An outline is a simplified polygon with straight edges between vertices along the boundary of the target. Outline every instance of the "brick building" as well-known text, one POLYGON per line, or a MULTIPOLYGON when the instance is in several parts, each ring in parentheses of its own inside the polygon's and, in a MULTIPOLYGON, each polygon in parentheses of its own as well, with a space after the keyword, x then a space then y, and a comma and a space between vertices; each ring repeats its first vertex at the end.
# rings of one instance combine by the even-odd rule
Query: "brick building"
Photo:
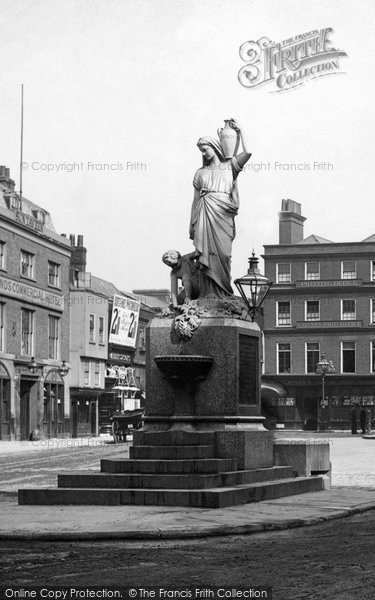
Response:
POLYGON ((83 244, 83 235, 77 235, 77 245, 75 235, 70 235, 70 239, 72 254, 71 259, 69 304, 70 308, 70 354, 71 370, 66 379, 70 389, 71 433, 73 437, 92 435, 97 435, 99 426, 99 401, 104 389, 105 371, 108 349, 108 299, 104 291, 96 286, 96 278, 86 271, 86 257, 87 251, 83 244))
MULTIPOLYGON (((77 236, 77 245, 74 234, 70 238, 72 252, 70 280, 70 295, 69 299, 71 326, 71 337, 70 360, 72 367, 67 379, 70 390, 70 396, 73 436, 94 435, 108 428, 112 414, 121 407, 121 390, 116 389, 119 383, 118 370, 132 369, 133 388, 137 388, 137 396, 140 404, 140 394, 145 391, 145 328, 153 313, 152 309, 140 301, 132 294, 120 291, 115 285, 86 271, 86 257, 87 251, 83 244, 83 236, 77 236), (111 335, 111 329, 117 329, 113 307, 115 298, 120 303, 134 308, 136 319, 135 335, 127 340, 121 336, 111 335)), ((133 408, 130 402, 128 408, 133 408)))
POLYGON ((263 383, 263 402, 281 427, 311 429, 322 428, 343 429, 351 428, 352 408, 367 407, 373 414, 375 399, 375 235, 359 242, 338 243, 313 235, 303 238, 304 220, 299 203, 283 199, 279 225, 279 244, 264 246, 265 275, 274 283, 264 303, 264 339, 265 355, 263 383), (322 379, 316 372, 316 366, 323 352, 334 365, 335 373, 326 376, 325 399, 322 398, 322 379))
POLYGON ((69 360, 69 306, 67 302, 69 287, 70 245, 64 237, 57 234, 49 212, 24 197, 20 198, 14 191, 14 182, 10 179, 9 170, 2 166, 0 170, 0 439, 16 439, 27 440, 32 434, 44 437, 55 437, 69 430, 69 394, 62 375, 62 361, 69 360))

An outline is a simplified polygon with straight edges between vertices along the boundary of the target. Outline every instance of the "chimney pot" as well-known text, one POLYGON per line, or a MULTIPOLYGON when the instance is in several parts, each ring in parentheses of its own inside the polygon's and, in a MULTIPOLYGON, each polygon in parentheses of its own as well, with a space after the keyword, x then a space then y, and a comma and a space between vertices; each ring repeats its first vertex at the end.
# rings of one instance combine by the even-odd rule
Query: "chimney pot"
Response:
POLYGON ((304 232, 304 226, 303 224, 306 219, 301 215, 301 204, 298 203, 290 199, 283 199, 281 205, 281 211, 279 214, 279 245, 290 245, 295 244, 303 240, 304 232))
POLYGON ((78 235, 77 238, 77 246, 82 247, 83 247, 83 235, 78 235))

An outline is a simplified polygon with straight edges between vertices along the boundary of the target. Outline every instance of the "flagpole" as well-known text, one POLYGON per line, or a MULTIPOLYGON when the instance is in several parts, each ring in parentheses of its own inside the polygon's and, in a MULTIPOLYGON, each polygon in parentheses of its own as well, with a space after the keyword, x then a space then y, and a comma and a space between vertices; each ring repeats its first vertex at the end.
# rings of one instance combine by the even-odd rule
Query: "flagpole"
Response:
POLYGON ((23 84, 21 84, 21 130, 20 151, 20 200, 22 203, 22 185, 23 165, 23 103, 24 99, 23 88, 23 84))

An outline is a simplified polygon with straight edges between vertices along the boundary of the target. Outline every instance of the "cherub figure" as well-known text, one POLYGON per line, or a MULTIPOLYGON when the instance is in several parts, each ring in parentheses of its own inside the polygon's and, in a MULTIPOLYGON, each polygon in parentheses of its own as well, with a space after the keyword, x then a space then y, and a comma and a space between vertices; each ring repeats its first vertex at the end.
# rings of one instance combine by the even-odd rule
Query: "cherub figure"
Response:
POLYGON ((165 252, 162 257, 163 262, 171 268, 171 296, 173 309, 193 299, 199 298, 199 270, 194 259, 197 253, 193 252, 188 254, 182 255, 176 250, 171 249, 165 252), (178 293, 178 281, 181 280, 184 290, 178 293))

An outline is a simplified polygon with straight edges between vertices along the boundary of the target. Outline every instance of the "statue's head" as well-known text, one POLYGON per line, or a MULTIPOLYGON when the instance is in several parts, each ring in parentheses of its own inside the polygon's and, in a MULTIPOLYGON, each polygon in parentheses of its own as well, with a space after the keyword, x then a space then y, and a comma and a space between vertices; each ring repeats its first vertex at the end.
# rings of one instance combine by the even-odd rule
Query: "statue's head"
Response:
POLYGON ((181 253, 176 250, 172 249, 165 252, 162 257, 162 261, 168 266, 173 268, 178 262, 178 261, 181 257, 181 253))
POLYGON ((197 145, 202 154, 203 161, 203 165, 206 165, 210 163, 212 159, 216 154, 220 161, 224 161, 224 157, 220 142, 212 137, 207 136, 199 139, 197 145))

